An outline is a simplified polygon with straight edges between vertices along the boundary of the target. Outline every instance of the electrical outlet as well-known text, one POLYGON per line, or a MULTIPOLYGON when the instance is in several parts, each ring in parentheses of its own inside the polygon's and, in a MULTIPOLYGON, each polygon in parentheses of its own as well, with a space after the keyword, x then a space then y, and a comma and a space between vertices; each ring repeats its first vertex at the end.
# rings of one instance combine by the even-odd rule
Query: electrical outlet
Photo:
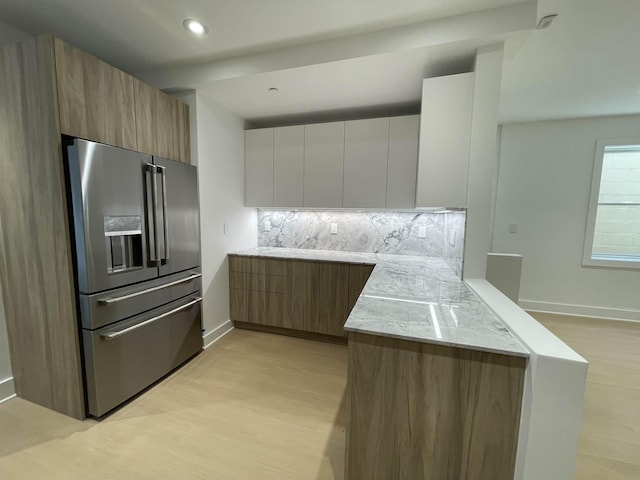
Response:
POLYGON ((269 220, 265 220, 263 226, 263 228, 265 232, 269 232, 271 229, 271 224, 269 220))
POLYGON ((518 230, 518 224, 509 224, 509 233, 516 234, 518 230))
POLYGON ((426 238, 427 234, 427 227, 425 226, 418 226, 418 238, 426 238))
POLYGON ((449 242, 450 246, 455 246, 455 242, 457 234, 458 233, 454 230, 449 232, 449 242))
POLYGON ((224 235, 227 235, 229 232, 229 224, 226 222, 224 222, 223 225, 223 231, 224 235))
POLYGON ((333 221, 330 225, 330 233, 335 235, 336 234, 338 233, 338 224, 334 222, 333 221))

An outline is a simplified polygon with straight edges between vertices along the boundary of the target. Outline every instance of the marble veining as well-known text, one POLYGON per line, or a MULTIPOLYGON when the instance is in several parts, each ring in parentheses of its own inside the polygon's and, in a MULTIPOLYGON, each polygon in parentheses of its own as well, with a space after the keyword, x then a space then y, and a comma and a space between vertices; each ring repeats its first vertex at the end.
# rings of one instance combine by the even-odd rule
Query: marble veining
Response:
POLYGON ((462 278, 464 247, 466 220, 466 212, 462 211, 448 211, 444 214, 445 218, 444 233, 446 237, 444 241, 443 252, 442 257, 445 261, 452 269, 459 278, 462 278))
POLYGON ((259 246, 347 251, 378 253, 395 253, 434 256, 441 257, 443 252, 444 214, 413 212, 408 213, 398 212, 307 211, 261 210, 258 216, 259 246), (418 227, 426 227, 426 238, 418 238, 418 227), (330 230, 331 223, 337 223, 338 233, 333 235, 330 230))
POLYGON ((304 249, 272 248, 258 248, 233 253, 240 255, 355 263, 367 263, 376 265, 345 325, 345 330, 422 342, 439 344, 518 356, 528 356, 528 352, 511 333, 505 325, 467 285, 459 279, 444 259, 419 256, 398 255, 304 249))

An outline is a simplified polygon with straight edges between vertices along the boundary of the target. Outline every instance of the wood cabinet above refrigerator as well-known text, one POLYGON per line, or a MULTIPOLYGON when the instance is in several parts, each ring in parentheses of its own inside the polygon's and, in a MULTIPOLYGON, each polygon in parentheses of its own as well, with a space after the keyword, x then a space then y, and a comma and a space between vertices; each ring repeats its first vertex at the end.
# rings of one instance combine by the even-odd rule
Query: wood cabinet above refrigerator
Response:
POLYGON ((176 99, 144 83, 130 75, 54 37, 54 57, 61 133, 74 137, 90 140, 183 162, 190 163, 189 119, 188 106, 176 99))

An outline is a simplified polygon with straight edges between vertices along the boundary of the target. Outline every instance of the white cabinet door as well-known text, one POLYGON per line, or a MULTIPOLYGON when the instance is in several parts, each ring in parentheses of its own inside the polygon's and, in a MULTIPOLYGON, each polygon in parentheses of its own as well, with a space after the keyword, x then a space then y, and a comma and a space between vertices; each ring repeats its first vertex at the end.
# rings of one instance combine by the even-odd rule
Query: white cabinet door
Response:
POLYGON ((344 167, 344 179, 343 208, 366 208, 385 207, 386 196, 388 147, 389 133, 389 118, 375 118, 371 119, 349 121, 345 122, 344 167))
POLYGON ((304 207, 329 208, 342 207, 343 175, 344 145, 344 122, 335 122, 331 123, 305 125, 304 193, 304 207))
POLYGON ((297 126, 280 127, 274 129, 274 207, 303 207, 304 147, 304 125, 297 126))
POLYGON ((414 209, 416 201, 416 181, 418 157, 418 144, 420 119, 419 115, 390 117, 389 145, 386 208, 414 209))
POLYGON ((471 120, 474 80, 474 73, 463 74, 425 79, 423 83, 417 188, 416 197, 416 207, 467 207, 467 192, 471 120))
POLYGON ((274 129, 270 128, 264 129, 249 130, 245 131, 245 206, 254 207, 273 207, 274 203, 273 178, 274 173, 273 148, 274 129))

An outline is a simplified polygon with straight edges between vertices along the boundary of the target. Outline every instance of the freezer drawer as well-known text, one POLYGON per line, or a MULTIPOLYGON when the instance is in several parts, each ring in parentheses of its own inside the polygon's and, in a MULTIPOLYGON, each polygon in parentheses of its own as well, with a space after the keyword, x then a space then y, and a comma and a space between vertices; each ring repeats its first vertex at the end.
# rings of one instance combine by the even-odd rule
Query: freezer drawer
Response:
POLYGON ((81 323, 83 328, 92 330, 106 326, 176 300, 201 290, 201 274, 198 269, 188 271, 117 289, 90 295, 80 295, 79 298, 81 323))
POLYGON ((138 316, 98 330, 83 330, 83 338, 87 391, 88 411, 90 415, 98 417, 103 415, 152 384, 196 354, 201 350, 201 297, 194 295, 189 296, 138 316))

